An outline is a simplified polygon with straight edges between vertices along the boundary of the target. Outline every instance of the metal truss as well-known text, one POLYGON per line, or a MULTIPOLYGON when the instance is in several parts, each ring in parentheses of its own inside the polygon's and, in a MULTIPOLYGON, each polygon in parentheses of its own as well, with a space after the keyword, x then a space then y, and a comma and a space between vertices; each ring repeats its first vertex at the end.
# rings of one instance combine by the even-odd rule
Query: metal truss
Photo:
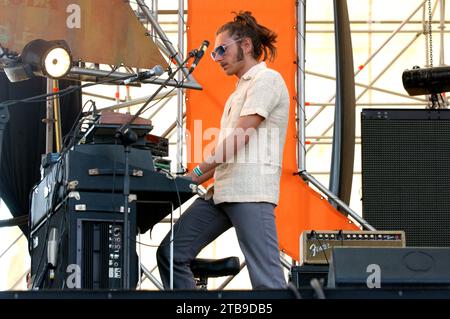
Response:
MULTIPOLYGON (((423 37, 428 41, 429 24, 426 13, 428 0, 419 0, 414 8, 404 20, 383 20, 379 21, 363 20, 350 20, 351 26, 358 26, 357 30, 352 30, 352 34, 388 34, 386 38, 360 66, 355 72, 356 80, 361 71, 369 67, 375 57, 383 54, 388 44, 393 44, 397 36, 401 34, 413 34, 409 42, 398 48, 398 52, 375 77, 370 77, 369 83, 355 82, 356 86, 363 89, 356 97, 356 107, 426 107, 428 103, 428 97, 415 97, 406 95, 403 91, 383 88, 383 84, 375 86, 381 82, 380 78, 388 72, 397 61, 401 59, 417 40, 423 37), (383 102, 359 102, 373 92, 378 92, 388 94, 394 97, 405 98, 404 102, 397 103, 383 102), (422 9, 422 20, 413 19, 422 9), (383 29, 372 30, 374 25, 383 25, 383 29), (394 27, 392 31, 387 27, 394 27), (367 24, 365 29, 360 28, 367 24), (420 30, 416 26, 421 26, 420 30)), ((313 130, 324 126, 323 117, 318 117, 322 112, 334 104, 335 93, 323 101, 308 101, 299 106, 300 112, 305 112, 311 105, 318 109, 314 112, 309 112, 308 116, 304 115, 304 127, 313 130)), ((445 65, 444 58, 445 38, 448 33, 445 29, 445 0, 434 0, 431 18, 435 18, 435 13, 439 4, 440 9, 440 17, 431 21, 431 26, 439 32, 433 32, 434 36, 439 35, 440 39, 439 51, 440 55, 439 65, 445 65)), ((333 126, 332 119, 320 133, 315 132, 311 135, 305 135, 304 140, 299 141, 299 149, 303 149, 306 154, 319 145, 331 145, 329 133, 333 126)), ((332 25, 332 20, 314 20, 310 21, 306 18, 305 38, 309 34, 316 36, 320 34, 333 33, 332 25)), ((306 67, 304 72, 308 79, 315 77, 335 81, 335 77, 317 72, 306 67)), ((427 66, 429 58, 428 46, 425 45, 426 60, 425 65, 427 66)), ((311 171, 312 174, 326 175, 325 171, 321 170, 311 171)), ((300 104, 306 98, 298 98, 300 104)), ((313 1, 307 2, 313 6, 313 1)), ((355 142, 359 144, 360 137, 355 142)), ((308 40, 305 45, 308 46, 308 40)))
MULTIPOLYGON (((392 43, 397 35, 404 33, 413 35, 408 43, 400 48, 399 52, 389 62, 381 72, 373 78, 366 84, 360 82, 355 83, 357 87, 363 88, 362 92, 356 97, 356 107, 392 107, 396 106, 417 107, 426 107, 428 102, 427 97, 419 97, 409 96, 402 92, 396 91, 375 86, 376 82, 391 69, 394 63, 398 61, 419 38, 425 36, 425 50, 428 59, 428 32, 429 28, 425 13, 428 0, 417 1, 418 6, 403 20, 399 20, 365 21, 361 20, 351 21, 352 26, 353 24, 362 25, 367 24, 368 28, 365 30, 352 30, 352 34, 361 33, 371 34, 378 33, 391 33, 376 49, 367 59, 355 73, 355 78, 365 68, 370 64, 375 57, 386 50, 387 45, 392 43), (359 101, 369 93, 373 91, 390 94, 390 95, 404 98, 408 101, 397 103, 359 103, 359 101), (393 30, 373 30, 370 28, 377 24, 384 25, 399 25, 393 30), (413 20, 413 17, 422 9, 423 11, 422 20, 413 20), (416 26, 421 25, 422 29, 406 29, 411 25, 416 26)), ((440 19, 432 21, 432 26, 437 25, 439 30, 440 42, 439 53, 440 51, 440 65, 444 65, 445 34, 449 32, 445 30, 445 0, 435 0, 432 11, 434 16, 438 5, 440 5, 440 19)), ((319 123, 319 116, 326 108, 334 105, 335 93, 323 102, 308 102, 303 105, 303 109, 309 106, 319 106, 318 110, 311 114, 304 120, 305 127, 311 127, 315 125, 323 127, 324 123, 319 123)), ((327 135, 334 125, 330 121, 327 126, 320 133, 313 136, 305 136, 305 142, 309 147, 304 146, 306 154, 317 145, 322 144, 331 144, 327 135)), ((335 78, 326 74, 322 74, 306 68, 305 73, 306 75, 318 77, 329 80, 335 80, 335 78)), ((332 26, 332 21, 309 21, 306 19, 306 26, 332 26)), ((324 29, 313 28, 305 30, 306 35, 310 33, 319 34, 333 33, 335 31, 324 29)), ((427 58, 425 64, 429 63, 427 58)))

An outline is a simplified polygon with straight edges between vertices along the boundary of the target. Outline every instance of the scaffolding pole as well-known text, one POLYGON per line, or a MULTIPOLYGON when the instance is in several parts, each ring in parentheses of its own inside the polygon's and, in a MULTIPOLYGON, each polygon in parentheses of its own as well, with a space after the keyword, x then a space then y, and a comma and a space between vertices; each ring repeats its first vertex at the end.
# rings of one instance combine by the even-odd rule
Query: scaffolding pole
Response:
MULTIPOLYGON (((355 101, 357 102, 372 86, 398 59, 418 38, 421 34, 422 33, 417 33, 414 37, 388 64, 369 84, 363 91, 363 92, 359 94, 355 101)), ((322 131, 321 135, 323 135, 327 134, 329 130, 333 127, 333 123, 332 123, 323 131, 322 131)), ((309 152, 314 146, 315 145, 311 145, 305 152, 309 152)), ((326 107, 321 107, 324 108, 326 107)))
POLYGON ((297 4, 297 56, 297 63, 298 67, 297 78, 297 111, 296 109, 297 117, 297 166, 300 171, 302 171, 306 169, 305 128, 306 119, 305 108, 305 44, 306 40, 305 36, 306 22, 306 0, 300 0, 297 4))
MULTIPOLYGON (((184 96, 184 92, 182 88, 179 88, 177 94, 177 115, 176 119, 177 127, 177 135, 176 172, 179 173, 183 173, 183 140, 183 114, 184 96)), ((184 53, 184 36, 185 32, 184 23, 184 0, 179 0, 178 25, 178 48, 179 52, 184 53)), ((179 73, 178 76, 178 81, 181 83, 183 80, 183 74, 179 73)))
MULTIPOLYGON (((362 65, 362 66, 366 67, 378 54, 393 38, 396 34, 398 34, 401 30, 423 6, 427 0, 423 0, 419 6, 405 19, 402 22, 391 34, 369 57, 362 65)), ((323 110, 323 108, 322 108, 312 115, 308 122, 307 121, 306 126, 308 126, 323 110)), ((335 99, 336 95, 334 94, 327 102, 331 102, 335 99)), ((362 69, 358 69, 355 73, 355 77, 360 73, 362 69)))

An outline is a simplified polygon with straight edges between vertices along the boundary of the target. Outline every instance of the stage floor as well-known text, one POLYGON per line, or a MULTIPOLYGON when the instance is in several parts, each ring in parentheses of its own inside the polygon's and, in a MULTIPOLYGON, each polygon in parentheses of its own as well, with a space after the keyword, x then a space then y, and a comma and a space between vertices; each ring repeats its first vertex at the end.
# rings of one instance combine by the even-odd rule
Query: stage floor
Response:
MULTIPOLYGON (((156 291, 134 290, 130 291, 116 290, 54 290, 32 291, 4 291, 0 292, 0 299, 111 299, 150 299, 163 300, 161 299, 186 300, 204 299, 213 300, 232 299, 236 300, 249 299, 283 299, 287 300, 298 299, 309 299, 307 300, 319 299, 320 293, 310 288, 302 288, 298 289, 293 288, 284 290, 238 290, 204 291, 181 290, 169 291, 156 291)), ((373 288, 375 289, 349 287, 341 288, 323 288, 323 296, 327 299, 440 299, 450 299, 450 287, 431 287, 427 286, 419 287, 409 287, 408 286, 395 288, 373 288)))

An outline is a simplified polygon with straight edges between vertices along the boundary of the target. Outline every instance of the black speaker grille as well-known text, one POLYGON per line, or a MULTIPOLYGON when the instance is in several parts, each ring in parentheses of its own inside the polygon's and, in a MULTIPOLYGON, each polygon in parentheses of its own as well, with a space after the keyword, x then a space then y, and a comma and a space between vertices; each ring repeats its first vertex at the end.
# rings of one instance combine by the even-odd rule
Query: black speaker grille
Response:
POLYGON ((439 247, 450 247, 450 127, 449 110, 383 110, 380 117, 380 110, 363 110, 361 127, 362 147, 363 218, 379 230, 404 230, 406 235, 406 246, 439 247))

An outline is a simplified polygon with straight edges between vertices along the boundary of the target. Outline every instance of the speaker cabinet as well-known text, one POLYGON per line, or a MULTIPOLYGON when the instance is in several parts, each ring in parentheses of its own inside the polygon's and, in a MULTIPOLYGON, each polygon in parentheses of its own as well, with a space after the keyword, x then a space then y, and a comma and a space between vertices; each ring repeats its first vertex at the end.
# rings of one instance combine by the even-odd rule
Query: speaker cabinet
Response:
POLYGON ((450 110, 392 109, 364 109, 361 114, 363 218, 378 230, 404 230, 406 235, 406 246, 437 247, 450 247, 450 110))
POLYGON ((329 265, 309 265, 305 264, 300 266, 293 266, 291 269, 291 273, 290 280, 295 287, 300 288, 311 287, 311 280, 316 279, 320 281, 323 281, 323 285, 327 285, 329 265))
POLYGON ((332 253, 332 257, 330 263, 328 282, 328 287, 331 288, 351 286, 373 288, 394 287, 409 286, 407 287, 422 286, 450 287, 450 248, 364 248, 334 247, 332 253))
MULTIPOLYGON (((32 228, 30 235, 31 274, 34 288, 45 289, 123 289, 123 268, 125 255, 123 251, 124 229, 123 195, 117 194, 78 192, 73 192, 57 205, 53 213, 45 217, 36 227, 32 228), (52 255, 54 259, 54 269, 48 269, 52 255), (50 276, 53 271, 55 276, 50 276)), ((137 286, 137 260, 135 240, 136 236, 136 204, 132 201, 129 205, 130 266, 129 279, 129 287, 137 286)))

